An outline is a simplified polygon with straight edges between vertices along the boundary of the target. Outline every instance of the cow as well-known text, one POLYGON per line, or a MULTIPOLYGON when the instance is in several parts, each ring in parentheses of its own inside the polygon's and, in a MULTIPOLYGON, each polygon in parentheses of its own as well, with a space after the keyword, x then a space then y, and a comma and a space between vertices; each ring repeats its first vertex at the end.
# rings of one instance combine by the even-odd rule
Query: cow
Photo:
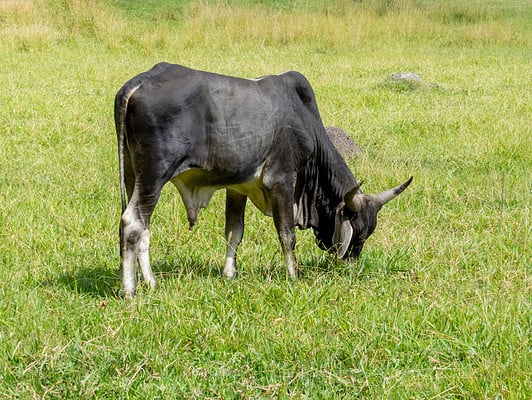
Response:
POLYGON ((236 259, 237 249, 243 237, 245 208, 248 197, 264 215, 273 217, 289 277, 296 279, 299 273, 294 251, 296 241, 295 228, 305 229, 312 228, 320 248, 334 253, 341 259, 357 258, 376 225, 378 212, 382 206, 402 192, 412 182, 412 177, 402 184, 378 194, 363 194, 354 176, 326 134, 311 85, 303 75, 294 71, 252 79, 237 78, 166 63, 158 63, 151 69, 132 78, 116 94, 114 108, 118 145, 122 213, 120 223, 120 241, 122 278, 121 291, 126 297, 134 296, 137 288, 136 265, 138 260, 144 281, 153 289, 157 285, 149 259, 150 219, 165 184, 171 182, 178 190, 185 206, 190 230, 196 223, 199 211, 207 206, 214 192, 226 188, 225 218, 226 254, 223 275, 230 279, 237 275, 236 259))

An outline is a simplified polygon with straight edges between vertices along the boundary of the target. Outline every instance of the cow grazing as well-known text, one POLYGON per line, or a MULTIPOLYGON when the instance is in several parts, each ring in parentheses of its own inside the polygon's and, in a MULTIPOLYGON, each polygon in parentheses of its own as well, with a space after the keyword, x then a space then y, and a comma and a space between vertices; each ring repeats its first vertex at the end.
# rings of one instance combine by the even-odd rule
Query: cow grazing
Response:
POLYGON ((122 291, 127 297, 136 293, 136 264, 138 260, 144 280, 153 288, 157 284, 149 261, 150 219, 164 185, 170 181, 176 186, 184 202, 190 227, 196 223, 199 210, 207 206, 214 191, 226 188, 226 259, 223 273, 228 278, 237 274, 236 253, 243 235, 245 206, 248 198, 265 214, 273 217, 290 278, 298 278, 298 268, 294 254, 296 226, 302 229, 313 228, 319 247, 336 253, 339 258, 357 257, 376 226, 378 212, 384 204, 398 195, 410 184, 412 177, 401 185, 378 194, 363 194, 358 183, 325 132, 311 86, 303 75, 293 72, 253 79, 243 79, 194 70, 181 66, 162 63, 128 81, 118 92, 115 99, 115 120, 118 139, 122 212, 120 228, 122 264, 122 291))

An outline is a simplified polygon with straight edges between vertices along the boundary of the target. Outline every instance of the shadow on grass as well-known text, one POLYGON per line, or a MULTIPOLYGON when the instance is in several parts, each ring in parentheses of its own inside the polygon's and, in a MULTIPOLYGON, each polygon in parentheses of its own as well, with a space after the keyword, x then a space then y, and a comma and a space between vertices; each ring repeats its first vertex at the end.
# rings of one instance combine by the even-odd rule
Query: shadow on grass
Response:
POLYGON ((300 260, 300 267, 303 273, 303 276, 312 276, 333 275, 344 276, 342 277, 353 275, 353 271, 359 268, 358 261, 346 261, 338 259, 335 256, 323 253, 319 255, 307 257, 300 260))
POLYGON ((97 268, 83 268, 71 271, 64 271, 57 277, 56 281, 68 289, 79 294, 88 294, 95 297, 119 297, 120 281, 120 273, 117 268, 95 267, 97 268))
POLYGON ((178 278, 183 276, 190 277, 211 277, 222 276, 222 267, 217 263, 213 263, 201 257, 178 257, 170 259, 157 261, 151 266, 157 279, 178 278))
POLYGON ((324 275, 334 275, 345 278, 349 277, 361 280, 373 275, 388 275, 409 274, 413 267, 407 249, 397 249, 394 253, 387 252, 376 249, 364 251, 358 259, 350 260, 340 260, 332 255, 323 254, 314 257, 310 256, 301 262, 301 266, 305 275, 315 276, 324 275))
MULTIPOLYGON (((302 278, 314 279, 319 276, 332 275, 342 278, 352 278, 359 280, 372 275, 379 274, 391 275, 408 272, 408 263, 405 263, 405 251, 399 251, 395 254, 388 254, 381 252, 369 252, 358 260, 345 262, 330 255, 323 254, 303 257, 300 261, 300 266, 303 274, 302 278)), ((105 297, 109 298, 120 297, 120 290, 121 272, 114 266, 103 266, 92 268, 84 268, 68 271, 64 271, 56 277, 48 279, 44 284, 51 285, 59 284, 71 291, 80 294, 87 294, 98 298, 105 297)), ((202 257, 194 257, 188 256, 168 259, 154 262, 152 268, 159 283, 184 278, 188 279, 201 278, 223 278, 221 261, 215 263, 202 257)), ((239 270, 239 275, 256 274, 266 281, 271 280, 277 281, 286 278, 286 268, 283 262, 277 262, 273 260, 265 265, 250 267, 248 259, 243 268, 239 270)), ((138 278, 141 285, 140 270, 137 268, 138 278)))
MULTIPOLYGON (((46 280, 43 285, 53 285, 58 284, 73 292, 80 294, 87 294, 96 297, 120 297, 121 271, 116 266, 108 267, 103 266, 92 268, 83 268, 62 272, 57 276, 46 280)), ((152 264, 153 271, 159 283, 165 280, 170 280, 184 276, 189 277, 201 277, 222 276, 221 267, 217 265, 212 265, 204 260, 200 259, 183 258, 185 259, 177 259, 158 261, 152 264)), ((140 286, 142 281, 139 268, 137 267, 138 280, 140 286)))

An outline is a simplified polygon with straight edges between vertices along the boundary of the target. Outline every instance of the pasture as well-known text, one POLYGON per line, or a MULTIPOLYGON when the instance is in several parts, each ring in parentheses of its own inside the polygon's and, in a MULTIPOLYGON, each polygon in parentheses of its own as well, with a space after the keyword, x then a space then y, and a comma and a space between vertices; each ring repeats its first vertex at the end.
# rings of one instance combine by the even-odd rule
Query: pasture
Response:
POLYGON ((524 399, 532 397, 532 281, 531 270, 532 112, 531 99, 532 7, 527 0, 419 1, 251 1, 0 0, 0 397, 7 399, 293 398, 448 399, 524 399), (152 264, 160 285, 155 292, 141 286, 137 298, 127 301, 120 297, 118 234, 120 203, 113 103, 115 93, 126 80, 162 60, 209 71, 250 78, 294 69, 303 73, 313 85, 324 124, 343 127, 363 151, 348 163, 367 193, 381 191, 414 176, 413 185, 381 211, 378 226, 357 262, 343 264, 319 250, 310 231, 299 231, 296 255, 305 276, 295 284, 288 280, 272 220, 247 205, 246 228, 239 254, 240 277, 231 281, 221 278, 225 251, 223 191, 216 194, 191 234, 181 200, 173 187, 167 186, 152 219, 152 264), (417 84, 396 83, 388 78, 393 72, 416 72, 423 81, 417 84))

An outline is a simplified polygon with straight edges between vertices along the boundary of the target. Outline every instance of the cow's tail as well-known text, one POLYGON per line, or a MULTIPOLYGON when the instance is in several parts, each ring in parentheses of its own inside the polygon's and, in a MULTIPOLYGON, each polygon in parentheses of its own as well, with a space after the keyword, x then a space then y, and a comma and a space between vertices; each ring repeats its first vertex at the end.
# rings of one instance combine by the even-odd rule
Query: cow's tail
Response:
POLYGON ((115 98, 114 112, 115 114, 115 125, 118 142, 118 158, 119 164, 120 186, 122 213, 124 212, 127 206, 126 196, 125 179, 124 154, 126 143, 126 116, 128 104, 130 99, 133 94, 141 85, 139 82, 130 81, 125 85, 122 88, 117 94, 115 98))

